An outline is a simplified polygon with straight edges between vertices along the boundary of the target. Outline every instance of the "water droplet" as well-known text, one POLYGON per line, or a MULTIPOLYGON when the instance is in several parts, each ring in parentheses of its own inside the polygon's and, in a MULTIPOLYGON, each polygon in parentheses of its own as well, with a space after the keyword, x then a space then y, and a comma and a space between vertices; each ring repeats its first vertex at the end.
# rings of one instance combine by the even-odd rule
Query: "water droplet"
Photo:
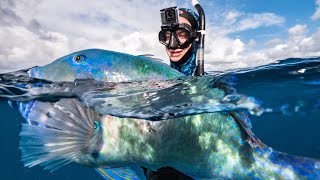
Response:
POLYGON ((273 112, 273 109, 271 108, 265 108, 264 112, 273 112))
POLYGON ((316 162, 314 166, 315 166, 316 169, 320 169, 320 162, 316 162))
POLYGON ((229 94, 231 95, 226 95, 222 100, 222 102, 226 102, 227 103, 232 102, 236 102, 240 100, 241 99, 241 95, 233 94, 229 94))
POLYGON ((300 73, 305 73, 306 69, 301 69, 296 72, 300 73))

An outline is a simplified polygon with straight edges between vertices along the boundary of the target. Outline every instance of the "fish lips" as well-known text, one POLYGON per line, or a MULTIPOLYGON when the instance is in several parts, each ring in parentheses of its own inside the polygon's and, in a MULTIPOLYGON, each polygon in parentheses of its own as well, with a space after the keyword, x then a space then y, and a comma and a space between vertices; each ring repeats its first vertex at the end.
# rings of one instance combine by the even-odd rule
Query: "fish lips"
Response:
POLYGON ((29 74, 29 77, 35 78, 39 78, 40 76, 39 70, 38 72, 39 67, 34 67, 30 69, 29 69, 27 73, 29 74))

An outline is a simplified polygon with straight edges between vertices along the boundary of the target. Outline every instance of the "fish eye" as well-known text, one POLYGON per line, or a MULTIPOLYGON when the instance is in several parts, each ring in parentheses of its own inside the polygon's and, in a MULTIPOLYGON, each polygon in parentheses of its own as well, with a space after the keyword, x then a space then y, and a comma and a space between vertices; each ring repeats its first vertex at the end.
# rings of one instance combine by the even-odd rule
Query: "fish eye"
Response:
POLYGON ((97 159, 99 156, 99 152, 95 151, 91 153, 92 158, 97 159))
POLYGON ((74 56, 73 60, 78 63, 79 63, 85 60, 85 56, 81 55, 78 55, 74 56))

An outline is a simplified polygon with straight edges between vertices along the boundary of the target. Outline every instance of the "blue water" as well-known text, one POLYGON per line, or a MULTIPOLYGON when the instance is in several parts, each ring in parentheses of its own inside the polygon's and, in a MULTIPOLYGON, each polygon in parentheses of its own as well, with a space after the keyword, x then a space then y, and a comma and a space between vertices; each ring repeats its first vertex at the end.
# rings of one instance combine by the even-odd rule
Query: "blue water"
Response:
POLYGON ((19 113, 11 108, 5 100, 10 99, 18 99, 22 100, 33 99, 52 100, 63 97, 77 97, 103 113, 108 113, 120 116, 131 117, 144 117, 150 119, 162 119, 205 112, 237 110, 238 109, 252 111, 250 116, 253 127, 253 132, 266 144, 280 151, 296 155, 316 158, 320 159, 320 92, 320 57, 311 59, 288 59, 271 64, 255 68, 232 70, 225 72, 211 72, 204 78, 193 78, 159 82, 156 87, 150 82, 110 84, 98 83, 90 81, 74 84, 67 83, 53 84, 49 82, 41 82, 46 85, 42 89, 32 88, 23 90, 18 87, 27 87, 28 84, 36 84, 33 80, 24 77, 23 72, 19 78, 11 81, 4 81, 3 75, 0 84, 0 97, 4 100, 0 102, 0 114, 2 122, 0 129, 2 164, 0 172, 0 179, 102 179, 95 170, 75 164, 71 164, 53 173, 43 170, 42 167, 24 168, 21 160, 21 153, 19 149, 19 134, 23 120, 19 113), (230 103, 217 98, 217 104, 209 103, 208 99, 213 98, 208 90, 217 82, 231 83, 234 89, 230 89, 234 95, 236 90, 238 96, 230 103), (181 95, 181 91, 194 87, 198 87, 198 93, 181 95), (104 111, 105 106, 100 100, 108 100, 109 111, 104 111), (142 103, 150 106, 137 106, 138 102, 132 103, 138 98, 142 103), (197 97, 204 97, 198 103, 190 100, 197 97), (127 102, 126 109, 118 104, 127 102), (170 97, 166 98, 168 94, 174 94, 175 100, 170 97), (7 95, 14 92, 15 96, 7 95), (154 111, 160 109, 161 113, 154 111), (253 109, 259 109, 258 113, 253 109), (14 85, 20 82, 19 86, 14 85), (234 106, 235 102, 239 106, 234 106), (122 95, 126 95, 124 99, 122 95))
POLYGON ((320 159, 320 133, 319 129, 320 121, 320 62, 318 57, 311 59, 288 59, 277 63, 264 66, 260 68, 255 68, 247 70, 242 70, 236 73, 237 83, 235 87, 239 93, 250 95, 255 97, 260 100, 265 108, 271 107, 274 112, 270 113, 265 113, 260 116, 251 116, 253 127, 253 132, 266 144, 280 151, 296 155, 316 158, 320 159))

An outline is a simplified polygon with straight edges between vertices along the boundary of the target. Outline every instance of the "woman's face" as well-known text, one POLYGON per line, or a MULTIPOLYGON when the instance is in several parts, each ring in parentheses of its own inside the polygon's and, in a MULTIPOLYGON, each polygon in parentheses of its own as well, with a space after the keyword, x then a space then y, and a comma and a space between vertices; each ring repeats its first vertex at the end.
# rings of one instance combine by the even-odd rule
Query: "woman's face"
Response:
MULTIPOLYGON (((187 48, 181 49, 170 49, 166 48, 166 51, 169 57, 169 58, 172 62, 176 62, 180 61, 182 57, 186 54, 191 47, 192 44, 190 44, 187 48)), ((191 26, 190 22, 186 19, 182 17, 179 17, 179 19, 180 23, 184 23, 189 25, 191 26)), ((181 37, 183 37, 183 34, 180 34, 181 37)), ((179 36, 178 33, 177 35, 179 36)))

